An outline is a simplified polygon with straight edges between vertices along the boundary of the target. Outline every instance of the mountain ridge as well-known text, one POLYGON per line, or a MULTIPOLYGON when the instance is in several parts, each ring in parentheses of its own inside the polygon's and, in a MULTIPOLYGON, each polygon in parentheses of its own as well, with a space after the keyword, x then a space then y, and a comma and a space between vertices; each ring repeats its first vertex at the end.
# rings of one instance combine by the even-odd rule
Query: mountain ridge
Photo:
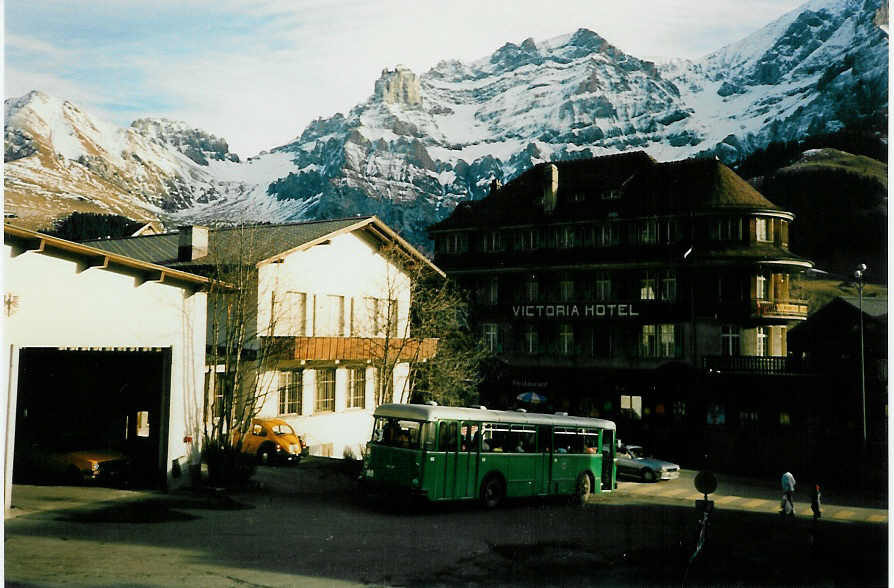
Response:
MULTIPOLYGON (((647 61, 622 52, 594 31, 584 29, 542 41, 507 42, 489 55, 468 63, 446 59, 420 75, 402 66, 384 68, 369 98, 346 112, 312 121, 289 142, 244 160, 230 153, 225 140, 174 121, 142 119, 123 132, 90 120, 82 124, 103 130, 98 134, 73 129, 48 137, 15 117, 25 107, 21 100, 6 100, 6 156, 13 183, 7 187, 7 207, 39 214, 27 196, 104 210, 123 210, 129 204, 148 217, 161 218, 165 223, 264 221, 274 222, 375 213, 421 249, 428 249, 426 227, 447 215, 460 201, 484 197, 493 179, 505 182, 539 162, 642 150, 659 160, 715 156, 731 164, 767 144, 840 129, 849 124, 887 116, 887 33, 876 24, 884 4, 879 0, 813 0, 749 36, 697 60, 647 61), (24 161, 38 159, 48 172, 41 178, 41 167, 24 161), (142 183, 127 182, 123 175, 143 178, 142 183), (80 149, 71 140, 82 136, 80 149)), ((51 207, 58 217, 65 206, 51 207)))

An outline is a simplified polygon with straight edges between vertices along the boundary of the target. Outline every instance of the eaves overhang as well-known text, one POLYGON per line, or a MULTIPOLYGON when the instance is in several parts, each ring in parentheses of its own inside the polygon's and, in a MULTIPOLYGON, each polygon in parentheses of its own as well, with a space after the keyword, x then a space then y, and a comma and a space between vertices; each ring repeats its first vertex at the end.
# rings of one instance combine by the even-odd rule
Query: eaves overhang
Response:
POLYGON ((144 282, 178 283, 194 290, 208 289, 213 285, 217 288, 230 289, 230 285, 206 277, 124 256, 20 227, 4 222, 4 242, 17 241, 22 244, 23 252, 32 251, 46 253, 53 250, 77 257, 82 260, 83 269, 97 268, 101 269, 122 268, 134 274, 144 282))

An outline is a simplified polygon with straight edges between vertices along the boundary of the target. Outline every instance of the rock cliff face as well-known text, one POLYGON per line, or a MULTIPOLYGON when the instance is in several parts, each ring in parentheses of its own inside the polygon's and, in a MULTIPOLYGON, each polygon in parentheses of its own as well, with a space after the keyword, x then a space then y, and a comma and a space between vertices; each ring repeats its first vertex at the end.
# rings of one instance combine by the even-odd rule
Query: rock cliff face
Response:
MULTIPOLYGON (((369 99, 345 113, 313 121, 290 143, 240 162, 227 151, 226 141, 172 121, 142 120, 115 135, 146 147, 125 149, 129 161, 140 161, 137 172, 160 180, 129 185, 124 192, 153 207, 170 223, 259 220, 272 222, 374 213, 423 250, 429 249, 425 228, 444 217, 460 202, 485 196, 493 179, 505 182, 536 163, 642 149, 659 161, 709 155, 731 164, 772 141, 797 139, 869 120, 887 119, 888 35, 879 25, 883 0, 814 0, 757 32, 698 61, 679 61, 657 64, 625 54, 596 33, 585 29, 554 39, 505 44, 489 56, 470 63, 448 60, 419 75, 401 66, 383 71, 369 99), (164 170, 164 176, 145 170, 164 170)), ((121 148, 68 150, 68 130, 49 142, 47 134, 9 114, 22 108, 7 100, 6 158, 30 164, 12 168, 13 185, 32 183, 38 169, 55 170, 63 163, 71 176, 76 168, 119 187, 121 148)), ((48 180, 35 192, 56 190, 48 180)))

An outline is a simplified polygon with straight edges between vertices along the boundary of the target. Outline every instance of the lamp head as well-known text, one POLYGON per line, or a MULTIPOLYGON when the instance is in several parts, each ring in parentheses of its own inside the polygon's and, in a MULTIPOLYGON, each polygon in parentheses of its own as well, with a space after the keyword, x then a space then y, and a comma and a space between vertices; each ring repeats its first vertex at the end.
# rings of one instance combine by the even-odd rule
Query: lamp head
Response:
POLYGON ((862 263, 857 266, 857 271, 861 272, 861 274, 867 270, 867 266, 864 264, 862 263))

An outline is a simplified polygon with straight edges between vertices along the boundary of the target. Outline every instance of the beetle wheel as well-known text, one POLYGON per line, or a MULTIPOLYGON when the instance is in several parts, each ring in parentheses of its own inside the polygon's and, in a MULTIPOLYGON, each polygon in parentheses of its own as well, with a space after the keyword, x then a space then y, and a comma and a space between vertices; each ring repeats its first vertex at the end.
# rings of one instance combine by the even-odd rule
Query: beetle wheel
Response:
POLYGON ((489 509, 494 508, 500 504, 505 497, 505 488, 503 482, 498 476, 489 476, 482 484, 480 496, 484 506, 489 509))
POLYGON ((271 453, 270 448, 266 446, 262 446, 257 453, 258 463, 261 465, 268 465, 271 460, 271 453))

